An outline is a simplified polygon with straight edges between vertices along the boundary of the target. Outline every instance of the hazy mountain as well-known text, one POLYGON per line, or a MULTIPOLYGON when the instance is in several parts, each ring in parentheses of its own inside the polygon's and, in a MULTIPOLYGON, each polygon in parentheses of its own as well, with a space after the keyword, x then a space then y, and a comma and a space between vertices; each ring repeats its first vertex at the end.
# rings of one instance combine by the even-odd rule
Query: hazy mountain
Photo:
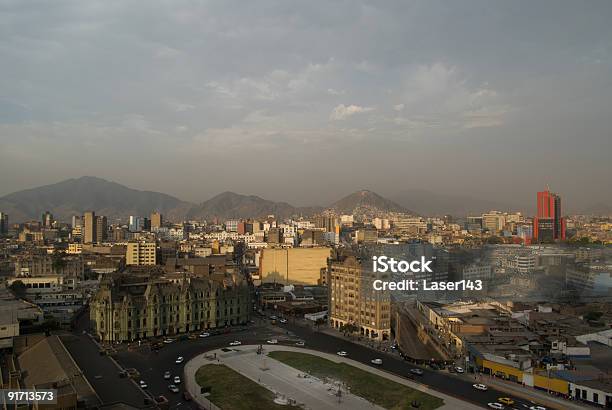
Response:
POLYGON ((243 195, 232 192, 224 192, 204 202, 193 208, 189 214, 189 218, 196 219, 211 219, 215 217, 222 219, 241 218, 253 218, 262 217, 273 214, 278 218, 283 218, 295 215, 309 215, 320 209, 316 207, 295 207, 285 202, 277 202, 268 200, 252 195, 243 195))
POLYGON ((357 214, 367 210, 372 211, 395 212, 400 212, 413 214, 416 213, 398 204, 371 191, 366 190, 362 190, 353 193, 339 200, 329 207, 341 213, 351 214, 353 213, 357 214))
POLYGON ((481 199, 457 195, 437 194, 429 191, 417 189, 403 191, 393 196, 392 199, 403 206, 414 210, 419 214, 428 216, 448 214, 458 216, 472 215, 492 210, 509 211, 525 211, 528 207, 491 200, 481 199))
POLYGON ((8 214, 11 222, 20 222, 28 220, 40 220, 42 212, 50 211, 57 220, 68 222, 72 215, 79 215, 88 210, 94 210, 97 214, 106 216, 112 219, 119 218, 125 219, 130 215, 138 215, 145 216, 156 210, 162 212, 167 219, 182 219, 193 205, 171 196, 156 192, 135 190, 117 183, 94 177, 85 176, 75 179, 69 179, 58 183, 21 191, 10 194, 0 198, 0 210, 8 214))

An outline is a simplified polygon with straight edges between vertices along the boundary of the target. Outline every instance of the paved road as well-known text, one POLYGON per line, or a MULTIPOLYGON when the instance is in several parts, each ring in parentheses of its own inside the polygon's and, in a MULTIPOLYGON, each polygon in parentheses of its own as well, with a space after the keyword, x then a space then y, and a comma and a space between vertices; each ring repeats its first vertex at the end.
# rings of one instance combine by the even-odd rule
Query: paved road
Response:
MULTIPOLYGON (((320 332, 316 332, 311 328, 288 323, 281 326, 305 340, 308 348, 325 352, 332 353, 342 350, 348 352, 351 359, 367 364, 374 358, 383 358, 382 369, 401 376, 406 377, 449 395, 486 407, 488 402, 496 402, 499 397, 511 397, 516 403, 514 408, 523 409, 530 407, 533 403, 507 393, 490 388, 485 392, 475 390, 472 385, 476 381, 458 378, 443 372, 423 369, 423 376, 415 376, 410 373, 410 369, 418 367, 407 363, 399 357, 378 352, 364 346, 320 332)), ((564 409, 562 406, 555 407, 546 406, 550 408, 564 409)))

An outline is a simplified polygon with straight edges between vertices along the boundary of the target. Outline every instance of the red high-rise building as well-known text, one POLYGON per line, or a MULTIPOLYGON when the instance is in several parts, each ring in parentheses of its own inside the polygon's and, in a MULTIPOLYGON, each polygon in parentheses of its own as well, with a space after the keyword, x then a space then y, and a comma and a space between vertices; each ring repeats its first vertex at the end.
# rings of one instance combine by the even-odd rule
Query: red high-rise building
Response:
POLYGON ((533 237, 539 242, 543 242, 549 240, 565 240, 565 220, 561 215, 561 199, 559 195, 551 192, 548 189, 537 193, 537 215, 534 219, 533 224, 533 237))

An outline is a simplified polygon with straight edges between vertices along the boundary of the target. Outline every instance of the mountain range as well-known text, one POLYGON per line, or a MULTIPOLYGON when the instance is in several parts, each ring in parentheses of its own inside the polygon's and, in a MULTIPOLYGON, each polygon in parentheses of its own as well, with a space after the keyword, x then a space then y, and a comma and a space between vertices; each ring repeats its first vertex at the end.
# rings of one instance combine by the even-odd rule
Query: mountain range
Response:
MULTIPOLYGON (((125 220, 130 215, 147 216, 153 211, 160 211, 166 219, 176 221, 188 219, 211 219, 216 217, 220 219, 256 217, 262 217, 272 214, 280 218, 298 215, 308 216, 326 209, 325 207, 299 207, 283 202, 270 201, 254 195, 243 195, 231 192, 225 192, 199 204, 194 204, 163 193, 132 189, 120 184, 95 177, 85 176, 35 188, 16 192, 0 198, 0 211, 8 214, 11 222, 21 222, 31 220, 38 220, 45 211, 49 211, 60 221, 68 222, 73 215, 80 215, 87 210, 94 210, 98 214, 107 216, 111 221, 118 219, 125 220)), ((341 199, 328 207, 342 213, 349 213, 364 208, 383 211, 411 212, 371 191, 359 191, 341 199)))
MULTIPOLYGON (((114 220, 126 220, 129 215, 147 216, 153 211, 160 211, 167 220, 176 221, 195 219, 263 217, 272 214, 280 218, 298 215, 308 216, 329 209, 341 213, 374 214, 378 211, 391 212, 400 212, 417 215, 440 215, 449 214, 459 216, 484 212, 494 209, 512 211, 530 210, 531 206, 524 204, 511 204, 456 195, 438 194, 423 190, 403 190, 387 198, 368 190, 357 191, 327 206, 298 207, 285 202, 272 201, 253 195, 243 195, 231 192, 225 192, 198 204, 187 202, 163 193, 133 189, 120 184, 95 177, 85 176, 74 179, 70 179, 57 183, 20 191, 0 197, 0 211, 8 214, 11 222, 38 220, 45 211, 49 211, 60 221, 68 222, 73 215, 80 215, 86 210, 93 210, 114 220)), ((582 211, 594 214, 611 214, 610 205, 598 204, 582 211)))

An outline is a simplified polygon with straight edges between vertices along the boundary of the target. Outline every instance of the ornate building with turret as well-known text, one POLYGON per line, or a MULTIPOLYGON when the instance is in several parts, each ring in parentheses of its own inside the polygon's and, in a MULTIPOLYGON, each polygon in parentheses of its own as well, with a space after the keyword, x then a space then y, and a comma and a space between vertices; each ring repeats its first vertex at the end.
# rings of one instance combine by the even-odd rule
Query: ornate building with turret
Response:
POLYGON ((121 342, 152 337, 167 336, 248 323, 250 308, 248 283, 243 277, 236 274, 214 274, 203 276, 198 276, 186 273, 176 273, 155 278, 147 276, 136 277, 124 275, 108 277, 102 280, 99 290, 90 302, 90 317, 95 332, 101 341, 110 342, 121 342))

